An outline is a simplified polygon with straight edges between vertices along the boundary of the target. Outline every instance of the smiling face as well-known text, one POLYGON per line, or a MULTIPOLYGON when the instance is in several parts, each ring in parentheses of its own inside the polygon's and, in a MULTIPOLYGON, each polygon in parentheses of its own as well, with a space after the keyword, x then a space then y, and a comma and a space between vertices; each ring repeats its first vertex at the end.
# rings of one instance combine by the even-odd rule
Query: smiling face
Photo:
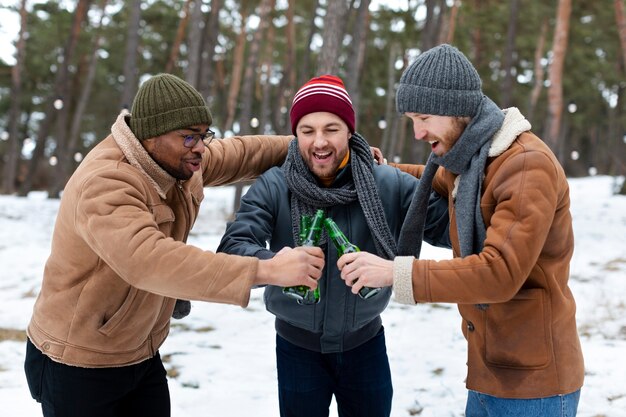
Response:
POLYGON ((199 140, 192 148, 188 148, 183 145, 184 141, 184 135, 199 133, 205 133, 208 129, 208 125, 197 125, 166 133, 162 135, 142 141, 144 147, 148 153, 157 164, 172 176, 179 180, 187 180, 197 171, 201 168, 202 155, 206 149, 203 141, 199 140))
POLYGON ((300 154, 312 173, 319 178, 326 178, 335 175, 349 148, 348 144, 351 134, 346 123, 339 117, 333 113, 323 112, 314 112, 304 116, 299 120, 296 130, 300 154))
POLYGON ((431 115, 416 113, 407 113, 404 114, 412 121, 415 140, 420 141, 424 141, 430 143, 432 152, 436 155, 440 157, 444 155, 452 148, 459 138, 470 121, 470 117, 458 117, 431 115))

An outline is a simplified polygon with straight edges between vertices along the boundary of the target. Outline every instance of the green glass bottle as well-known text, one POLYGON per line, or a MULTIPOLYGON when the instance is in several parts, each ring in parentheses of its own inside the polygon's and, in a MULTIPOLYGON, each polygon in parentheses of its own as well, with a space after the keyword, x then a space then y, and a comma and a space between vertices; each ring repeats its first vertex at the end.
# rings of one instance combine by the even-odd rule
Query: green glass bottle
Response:
MULTIPOLYGON (((361 250, 357 246, 350 242, 334 221, 330 218, 326 218, 324 222, 329 238, 333 243, 340 258, 343 254, 358 252, 361 250)), ((381 288, 362 287, 359 291, 359 296, 364 299, 368 299, 374 296, 380 292, 381 288)))
POLYGON ((297 243, 297 245, 301 246, 308 234, 311 227, 312 221, 312 219, 310 215, 303 214, 302 216, 301 214, 300 225, 299 236, 299 240, 297 243))
MULTIPOLYGON (((317 246, 321 234, 324 217, 324 210, 318 209, 313 219, 306 215, 301 215, 300 224, 299 242, 300 246, 317 246)), ((283 293, 288 296, 297 300, 298 304, 309 305, 319 303, 320 297, 319 289, 312 290, 306 286, 283 287, 283 293)))

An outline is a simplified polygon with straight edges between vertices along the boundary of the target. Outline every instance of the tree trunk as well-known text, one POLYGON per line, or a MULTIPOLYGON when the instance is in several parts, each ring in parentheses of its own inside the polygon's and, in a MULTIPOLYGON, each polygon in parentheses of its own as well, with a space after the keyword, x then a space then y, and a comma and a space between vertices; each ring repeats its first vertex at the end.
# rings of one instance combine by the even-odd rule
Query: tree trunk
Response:
POLYGON ((510 8, 506 47, 504 54, 502 68, 505 74, 501 86, 501 100, 500 107, 507 108, 512 105, 513 76, 513 66, 515 51, 515 41, 517 34, 517 18, 519 11, 519 0, 509 0, 510 8))
POLYGON ((397 117, 395 105, 395 97, 396 91, 395 87, 396 81, 396 76, 395 63, 400 52, 399 47, 396 43, 393 43, 390 48, 387 69, 387 80, 385 110, 385 119, 386 123, 381 142, 380 148, 384 156, 391 160, 394 156, 397 137, 391 136, 392 126, 397 117))
POLYGON ((137 90, 138 78, 137 60, 138 56, 139 40, 139 30, 141 14, 141 0, 132 0, 130 4, 128 27, 126 37, 126 45, 123 72, 124 81, 120 106, 121 109, 130 109, 132 102, 137 90))
MULTIPOLYGON (((413 129, 409 125, 409 118, 397 118, 397 130, 398 142, 395 154, 398 157, 394 157, 394 162, 402 163, 402 157, 404 154, 405 145, 407 138, 412 137, 413 129)), ((417 163, 426 164, 426 159, 420 157, 424 152, 425 147, 421 143, 411 142, 413 146, 410 154, 414 156, 415 160, 407 160, 408 163, 417 163)))
POLYGON ((313 8, 310 21, 309 20, 308 27, 309 29, 307 39, 305 43, 304 54, 301 63, 297 66, 299 66, 298 82, 298 86, 304 84, 310 76, 310 72, 313 67, 311 64, 311 44, 314 36, 317 32, 317 27, 315 23, 315 20, 317 16, 317 11, 319 7, 319 0, 313 1, 313 8))
POLYGON ((180 47, 185 36, 186 27, 189 20, 189 14, 190 4, 195 0, 186 0, 182 12, 183 14, 179 22, 175 39, 171 49, 169 58, 166 64, 165 71, 167 73, 171 73, 173 70, 178 59, 180 51, 180 47))
POLYGON ((2 183, 2 193, 7 194, 13 194, 16 190, 16 185, 17 169, 20 158, 20 145, 21 141, 18 136, 21 118, 21 108, 22 86, 21 75, 23 72, 26 48, 25 47, 26 40, 27 20, 26 0, 21 0, 19 13, 20 17, 20 28, 16 48, 16 62, 11 71, 11 94, 9 118, 8 124, 9 138, 8 151, 6 155, 2 183))
POLYGON ((34 180, 39 171, 41 164, 43 164, 43 158, 45 154, 45 147, 49 133, 56 116, 54 104, 55 100, 54 95, 48 99, 46 106, 44 119, 40 123, 36 138, 35 147, 32 152, 31 158, 28 164, 27 172, 24 180, 19 188, 18 195, 21 196, 26 196, 31 191, 32 191, 34 180))
POLYGON ((78 149, 78 143, 81 123, 90 97, 95 78, 98 59, 98 51, 100 47, 102 36, 101 30, 104 19, 106 15, 106 7, 108 0, 101 0, 101 7, 102 11, 98 25, 96 29, 98 32, 94 41, 93 49, 88 67, 87 77, 86 77, 81 94, 75 109, 69 136, 68 145, 68 155, 71 157, 78 149))
POLYGON ((90 0, 79 0, 74 13, 73 23, 63 61, 59 68, 56 87, 57 97, 53 100, 61 100, 62 107, 57 109, 58 113, 56 120, 57 127, 56 146, 57 165, 53 168, 54 174, 52 180, 48 188, 48 198, 58 198, 71 172, 72 163, 68 146, 68 124, 72 93, 69 75, 69 66, 73 59, 76 49, 81 31, 81 27, 86 18, 88 10, 90 6, 90 0))
POLYGON ((542 23, 540 35, 537 42, 534 57, 534 81, 531 93, 527 117, 532 124, 534 117, 534 112, 542 90, 544 82, 544 68, 541 61, 543 59, 548 27, 548 19, 546 18, 542 23))
POLYGON ((359 110, 360 93, 359 82, 365 59, 367 43, 367 35, 369 31, 369 25, 370 17, 369 10, 370 0, 361 0, 357 14, 356 22, 354 22, 353 38, 347 66, 347 70, 345 79, 346 83, 346 88, 351 97, 355 109, 359 110))
POLYGON ((190 25, 188 33, 188 55, 187 60, 188 64, 186 70, 186 81, 197 89, 199 86, 199 79, 202 50, 202 37, 204 30, 204 19, 201 8, 203 0, 193 0, 190 10, 190 25))
POLYGON ((445 7, 445 3, 440 0, 426 0, 426 20, 424 23, 424 27, 421 38, 420 47, 422 51, 426 51, 438 45, 441 30, 442 21, 441 17, 443 14, 443 7, 445 7))
MULTIPOLYGON (((624 10, 624 4, 623 0, 614 0, 616 22, 621 49, 621 54, 623 62, 622 71, 626 74, 626 18, 624 10)), ((622 152, 611 152, 615 160, 612 165, 617 166, 616 172, 620 172, 623 176, 626 171, 622 152)), ((624 94, 625 90, 623 87, 619 87, 618 104, 615 109, 618 114, 618 119, 623 106, 624 94)), ((626 140, 626 132, 621 132, 617 131, 616 136, 620 139, 617 146, 623 146, 623 140, 626 140)), ((626 181, 624 181, 618 194, 626 195, 626 181)))
POLYGON ((549 144, 558 157, 560 128, 561 128, 563 107, 563 85, 562 80, 564 64, 567 48, 568 40, 569 24, 571 12, 571 0, 559 0, 557 14, 557 18, 553 43, 553 60, 549 70, 549 74, 550 86, 548 90, 548 103, 549 125, 547 139, 549 144))
POLYGON ((270 134, 274 133, 271 124, 271 113, 277 110, 272 105, 272 100, 271 81, 273 77, 273 58, 272 53, 275 46, 275 25, 269 25, 268 29, 267 42, 266 42, 263 62, 261 66, 263 73, 261 82, 262 88, 262 96, 260 122, 261 133, 266 134, 270 134))
MULTIPOLYGON (((254 100, 254 90, 259 52, 261 40, 267 28, 271 21, 271 12, 275 4, 275 0, 262 0, 259 9, 259 14, 260 22, 249 48, 249 52, 244 77, 242 91, 242 108, 239 119, 240 131, 240 135, 251 134, 252 105, 254 100)), ((235 195, 233 205, 233 213, 237 212, 240 206, 240 202, 244 186, 250 182, 241 182, 236 184, 235 195)))
POLYGON ((240 34, 238 35, 233 54, 232 76, 227 100, 227 114, 224 129, 226 131, 232 130, 233 124, 235 117, 237 105, 237 99, 241 85, 242 71, 246 40, 246 26, 247 16, 244 8, 242 10, 241 21, 242 21, 240 34))
POLYGON ((283 113, 282 108, 289 108, 293 94, 295 94, 297 78, 296 65, 296 31, 294 19, 295 13, 295 0, 289 0, 288 3, 286 33, 285 35, 286 39, 286 59, 283 68, 283 72, 280 84, 279 84, 276 96, 277 107, 273 109, 270 116, 272 117, 275 130, 279 132, 283 132, 287 130, 288 121, 287 112, 283 113))
POLYGON ((346 0, 335 0, 328 3, 327 8, 322 36, 323 44, 321 51, 318 57, 317 70, 317 75, 326 74, 332 74, 337 75, 339 70, 339 59, 341 52, 342 44, 344 33, 345 20, 348 10, 346 0))
POLYGON ((624 10, 624 0, 614 0, 615 13, 617 28, 621 49, 621 55, 623 60, 624 70, 626 72, 626 18, 624 10))
MULTIPOLYGON (((472 61, 477 69, 482 67, 483 54, 482 35, 482 31, 480 26, 476 26, 471 32, 472 43, 473 45, 472 61)), ((474 11, 478 16, 485 12, 483 10, 483 0, 474 0, 474 11)))
POLYGON ((214 66, 215 68, 214 58, 215 48, 220 27, 219 24, 219 15, 222 4, 221 0, 212 0, 210 4, 211 10, 206 19, 202 51, 202 63, 200 67, 199 81, 199 91, 205 98, 208 104, 212 107, 212 103, 214 96, 213 86, 215 85, 214 79, 214 66))
POLYGON ((243 81, 241 103, 241 112, 239 118, 240 130, 240 134, 251 134, 250 122, 253 114, 252 106, 254 101, 254 91, 255 83, 257 78, 256 74, 258 67, 259 52, 261 41, 271 21, 271 17, 270 13, 275 6, 275 0, 262 0, 259 9, 259 16, 260 22, 258 27, 249 46, 248 58, 246 63, 243 81))
POLYGON ((457 20, 459 5, 460 7, 460 0, 456 0, 453 4, 450 11, 450 15, 448 21, 448 26, 447 35, 444 41, 446 43, 451 44, 454 42, 454 38, 457 20))

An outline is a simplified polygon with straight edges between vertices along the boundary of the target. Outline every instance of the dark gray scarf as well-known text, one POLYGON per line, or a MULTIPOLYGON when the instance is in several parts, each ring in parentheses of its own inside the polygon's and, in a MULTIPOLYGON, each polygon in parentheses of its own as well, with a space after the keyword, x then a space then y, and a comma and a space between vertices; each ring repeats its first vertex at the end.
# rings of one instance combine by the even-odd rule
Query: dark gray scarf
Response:
MULTIPOLYGON (((369 144, 357 133, 353 133, 349 142, 352 179, 339 187, 321 187, 305 163, 299 152, 297 138, 290 142, 286 160, 282 167, 286 182, 291 194, 291 205, 292 225, 294 241, 298 241, 300 218, 302 214, 314 214, 315 209, 348 204, 358 199, 373 237, 379 255, 387 259, 392 259, 396 254, 396 244, 388 225, 374 178, 372 166, 373 160, 369 144)), ((326 236, 321 236, 320 244, 324 243, 326 236)))
POLYGON ((485 95, 477 112, 456 143, 444 156, 439 157, 431 153, 412 201, 400 234, 398 249, 399 255, 411 255, 419 258, 421 247, 429 197, 434 176, 439 166, 442 166, 460 177, 455 204, 455 208, 461 257, 478 253, 482 250, 486 235, 486 231, 480 208, 480 203, 483 177, 492 137, 500 128, 504 120, 504 115, 500 108, 485 95))

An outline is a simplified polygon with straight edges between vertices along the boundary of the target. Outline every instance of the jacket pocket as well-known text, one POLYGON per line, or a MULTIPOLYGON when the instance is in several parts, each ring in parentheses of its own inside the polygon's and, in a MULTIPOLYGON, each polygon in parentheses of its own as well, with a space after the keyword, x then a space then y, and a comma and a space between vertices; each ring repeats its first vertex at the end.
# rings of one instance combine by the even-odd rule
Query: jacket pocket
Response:
POLYGON ((353 300, 354 304, 354 316, 352 321, 353 325, 351 331, 357 330, 369 323, 383 312, 389 303, 391 292, 391 287, 385 287, 376 295, 368 299, 362 299, 359 295, 355 295, 350 292, 348 296, 350 300, 353 300))
POLYGON ((544 368, 550 363, 552 350, 550 320, 550 308, 543 289, 529 289, 520 291, 512 300, 505 303, 491 304, 486 311, 485 352, 487 362, 491 365, 498 367, 534 369, 544 368))
POLYGON ((315 311, 323 304, 305 305, 298 304, 296 300, 290 298, 283 294, 281 287, 268 285, 264 292, 264 299, 267 310, 278 318, 292 325, 309 331, 316 332, 321 331, 316 328, 315 317, 315 311))
POLYGON ((137 296, 139 290, 134 287, 130 287, 129 292, 124 301, 118 310, 107 320, 104 323, 98 330, 101 333, 108 336, 112 333, 125 318, 130 310, 137 296))
POLYGON ((150 210, 153 215, 154 219, 157 224, 160 231, 166 235, 164 236, 170 237, 172 232, 172 226, 175 220, 175 216, 174 213, 170 207, 164 204, 151 205, 150 210))

